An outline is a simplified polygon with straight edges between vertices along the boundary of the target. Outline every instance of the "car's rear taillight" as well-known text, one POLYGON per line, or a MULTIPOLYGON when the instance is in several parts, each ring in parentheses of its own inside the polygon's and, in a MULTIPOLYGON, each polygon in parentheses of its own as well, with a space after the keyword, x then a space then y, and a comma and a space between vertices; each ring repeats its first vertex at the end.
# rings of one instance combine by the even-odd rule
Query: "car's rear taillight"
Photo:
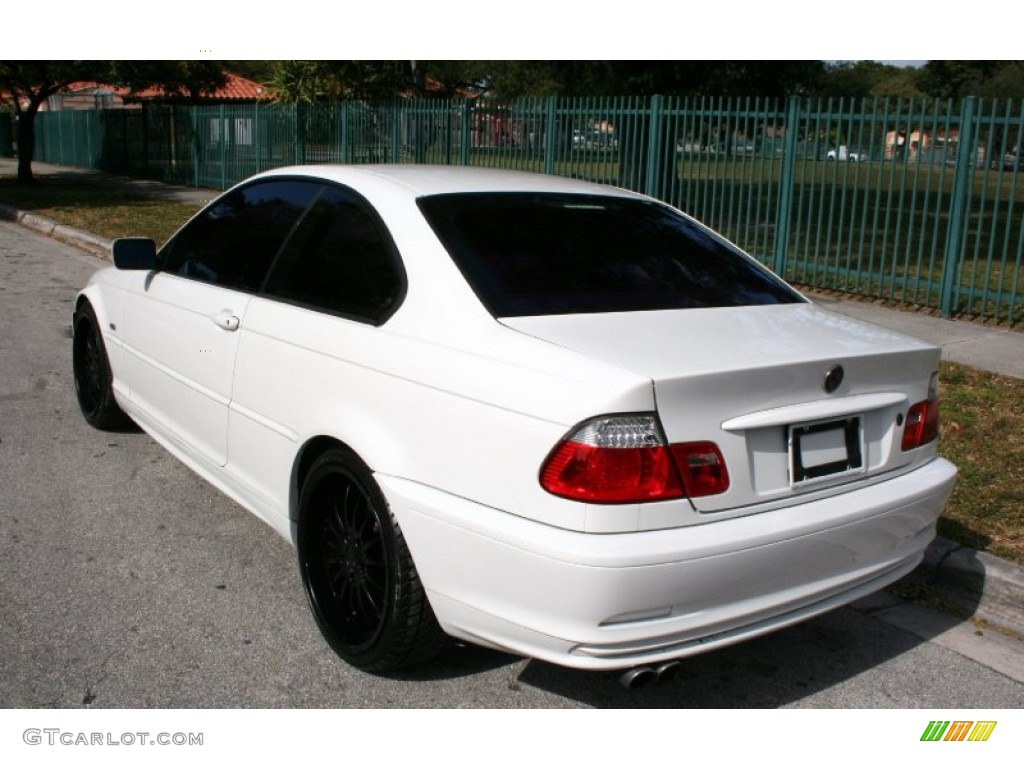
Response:
POLYGON ((675 444, 671 446, 674 459, 681 475, 687 496, 692 498, 720 494, 729 488, 729 474, 723 457, 716 444, 709 442, 693 442, 695 443, 675 444))
POLYGON ((939 407, 938 376, 936 372, 932 376, 929 387, 928 399, 914 404, 908 411, 905 422, 901 446, 903 451, 908 451, 919 447, 937 439, 939 431, 939 407))
POLYGON ((583 423, 557 445, 542 465, 540 479, 542 487, 552 494, 566 498, 594 503, 630 503, 667 500, 720 493, 728 487, 728 474, 720 452, 715 444, 704 442, 669 446, 663 437, 656 416, 652 414, 600 417, 583 423))
POLYGON ((542 466, 540 477, 541 485, 552 494, 576 500, 600 503, 622 503, 682 498, 683 492, 681 483, 655 417, 651 415, 601 417, 585 422, 557 445, 542 466))

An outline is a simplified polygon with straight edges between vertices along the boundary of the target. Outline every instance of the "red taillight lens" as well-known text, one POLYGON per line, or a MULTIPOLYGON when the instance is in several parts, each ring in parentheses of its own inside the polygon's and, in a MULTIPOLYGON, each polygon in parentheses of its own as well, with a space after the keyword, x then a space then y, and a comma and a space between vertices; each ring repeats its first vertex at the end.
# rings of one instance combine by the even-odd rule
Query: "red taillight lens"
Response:
POLYGON ((914 404, 908 411, 904 427, 901 447, 903 451, 909 451, 937 439, 939 431, 939 392, 938 373, 933 373, 929 384, 928 399, 914 404))
POLYGON ((938 399, 919 402, 909 409, 905 423, 902 440, 902 451, 908 451, 926 444, 936 439, 939 432, 939 404, 938 399))
POLYGON ((718 494, 727 490, 730 484, 728 472, 724 459, 716 444, 709 442, 694 442, 696 443, 676 444, 671 446, 674 459, 681 475, 686 494, 691 498, 718 494))
POLYGON ((728 474, 721 453, 713 443, 704 442, 667 446, 654 414, 602 417, 584 423, 557 445, 541 468, 540 481, 543 488, 552 494, 575 500, 596 503, 630 503, 679 499, 685 495, 704 496, 723 492, 729 485, 728 474))
POLYGON ((663 447, 616 448, 598 447, 569 441, 562 441, 545 463, 541 475, 541 484, 550 493, 572 499, 600 503, 622 503, 674 499, 682 497, 682 488, 667 449, 663 447))

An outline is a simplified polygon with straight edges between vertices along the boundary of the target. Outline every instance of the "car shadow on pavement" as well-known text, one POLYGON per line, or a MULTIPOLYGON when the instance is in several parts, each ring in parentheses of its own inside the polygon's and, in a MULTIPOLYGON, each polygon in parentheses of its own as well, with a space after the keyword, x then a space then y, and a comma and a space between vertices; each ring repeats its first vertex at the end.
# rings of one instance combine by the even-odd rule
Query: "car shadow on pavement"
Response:
POLYGON ((454 680, 492 671, 520 662, 522 658, 511 654, 454 641, 440 655, 426 663, 379 675, 395 681, 420 682, 454 680))
POLYGON ((883 591, 849 607, 841 608, 814 619, 744 643, 680 660, 681 667, 673 679, 629 691, 619 681, 622 672, 604 673, 584 672, 530 660, 518 678, 519 682, 595 707, 662 708, 773 708, 789 706, 842 707, 910 707, 942 704, 938 690, 934 704, 919 692, 906 701, 882 692, 899 686, 892 681, 906 674, 910 678, 917 676, 908 654, 938 635, 962 623, 962 619, 949 613, 928 610, 929 622, 906 630, 886 620, 886 614, 911 605, 883 591), (868 681, 877 677, 877 684, 849 686, 843 685, 855 678, 868 681))
MULTIPOLYGON (((630 690, 618 681, 624 671, 600 672, 577 670, 468 645, 455 644, 434 661, 387 677, 408 681, 437 681, 462 678, 509 667, 509 691, 530 687, 595 708, 773 708, 789 706, 846 707, 929 706, 927 698, 902 700, 874 692, 892 687, 893 675, 915 678, 911 652, 961 624, 977 610, 986 586, 984 564, 970 558, 971 550, 939 538, 929 549, 923 563, 911 574, 885 590, 811 620, 737 645, 679 660, 681 665, 673 679, 630 690), (843 684, 854 679, 877 679, 877 684, 848 686, 843 684), (950 576, 949 559, 960 558, 957 577, 950 576)), ((933 705, 944 705, 939 692, 933 705)), ((991 630, 978 628, 976 634, 991 630)))
POLYGON ((945 605, 932 591, 928 581, 935 572, 927 563, 911 576, 884 591, 811 620, 747 642, 681 660, 676 677, 629 691, 618 681, 623 671, 597 672, 572 669, 478 647, 456 643, 431 663, 385 676, 390 679, 413 682, 453 680, 508 669, 507 685, 514 705, 516 691, 531 688, 595 708, 773 708, 793 706, 836 707, 880 707, 948 706, 947 693, 936 686, 933 700, 920 688, 900 699, 900 679, 917 680, 920 657, 911 653, 932 639, 963 623, 965 602, 959 603, 954 613, 934 609, 945 605), (908 616, 917 616, 907 628, 908 616), (911 595, 908 601, 895 594, 911 595), (919 620, 923 610, 927 620, 919 620))

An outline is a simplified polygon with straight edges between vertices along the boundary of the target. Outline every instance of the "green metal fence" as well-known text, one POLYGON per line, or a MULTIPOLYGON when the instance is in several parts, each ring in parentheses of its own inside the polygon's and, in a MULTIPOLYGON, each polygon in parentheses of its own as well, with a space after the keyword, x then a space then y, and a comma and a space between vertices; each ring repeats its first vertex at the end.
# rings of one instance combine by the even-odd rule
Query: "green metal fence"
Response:
POLYGON ((647 193, 679 207, 714 227, 793 282, 1015 323, 1024 321, 1024 226, 1024 104, 1007 101, 862 100, 655 98, 534 99, 505 104, 459 101, 412 101, 295 105, 263 104, 42 113, 37 118, 37 159, 205 187, 224 188, 260 170, 299 163, 427 163, 520 169, 614 184, 647 193))
POLYGON ((0 157, 13 157, 14 153, 13 148, 14 125, 12 113, 0 108, 0 157))

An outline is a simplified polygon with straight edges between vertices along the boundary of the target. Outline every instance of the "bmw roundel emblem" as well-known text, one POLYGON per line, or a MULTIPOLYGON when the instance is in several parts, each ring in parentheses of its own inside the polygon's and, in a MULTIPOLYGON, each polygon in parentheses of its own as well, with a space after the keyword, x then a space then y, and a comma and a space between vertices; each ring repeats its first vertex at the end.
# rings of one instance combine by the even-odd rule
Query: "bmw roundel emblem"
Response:
POLYGON ((830 394, 836 391, 843 381, 844 375, 844 370, 841 365, 837 365, 829 369, 825 376, 823 386, 825 392, 830 394))

